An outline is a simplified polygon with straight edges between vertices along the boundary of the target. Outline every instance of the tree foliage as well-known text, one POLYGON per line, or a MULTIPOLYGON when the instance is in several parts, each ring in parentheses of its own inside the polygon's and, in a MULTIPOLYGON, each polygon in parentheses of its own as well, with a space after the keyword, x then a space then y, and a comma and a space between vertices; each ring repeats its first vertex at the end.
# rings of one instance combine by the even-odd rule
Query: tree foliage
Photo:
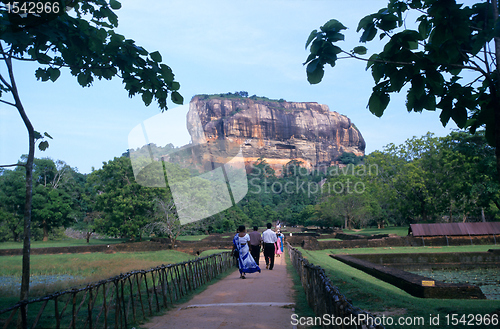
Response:
POLYGON ((130 159, 125 157, 119 157, 104 163, 102 168, 91 173, 87 179, 87 184, 92 190, 93 201, 94 203, 93 208, 101 213, 102 217, 94 219, 94 224, 97 231, 115 237, 142 238, 143 230, 153 212, 154 204, 154 200, 164 194, 166 190, 141 186, 135 181, 130 159))
POLYGON ((179 92, 180 84, 174 80, 174 75, 170 67, 162 63, 162 55, 157 51, 150 52, 124 36, 114 32, 119 23, 115 11, 122 6, 117 0, 78 0, 71 1, 55 0, 49 10, 47 6, 35 14, 23 9, 23 2, 0 3, 0 59, 5 65, 6 73, 0 73, 0 102, 13 107, 18 111, 28 132, 29 148, 25 163, 12 164, 3 166, 24 166, 26 170, 26 193, 24 211, 24 228, 23 271, 21 293, 21 299, 27 299, 29 295, 29 269, 33 179, 32 174, 36 142, 40 150, 45 150, 49 145, 47 140, 52 138, 46 131, 43 135, 35 129, 22 102, 22 96, 18 91, 13 61, 37 63, 35 74, 38 80, 55 82, 59 77, 63 68, 69 70, 81 86, 89 87, 95 79, 111 79, 116 76, 121 79, 130 97, 140 95, 146 107, 155 100, 161 110, 166 110, 168 96, 175 104, 183 104, 183 99, 179 92))
MULTIPOLYGON (((334 18, 317 30, 312 31, 306 43, 310 50, 310 54, 305 63, 308 80, 311 84, 319 83, 324 75, 324 66, 328 64, 335 67, 338 58, 354 58, 366 61, 375 83, 368 104, 369 111, 378 117, 382 116, 390 101, 390 95, 406 90, 406 107, 409 112, 416 112, 441 110, 440 119, 444 126, 451 120, 455 122, 459 128, 468 128, 473 134, 479 127, 485 127, 485 135, 490 145, 500 146, 500 80, 498 75, 500 56, 500 24, 497 0, 485 1, 478 1, 471 6, 459 4, 454 0, 389 0, 388 5, 377 12, 362 18, 357 27, 357 32, 361 33, 360 43, 366 43, 376 39, 385 40, 383 50, 366 58, 367 48, 361 45, 347 51, 338 46, 337 42, 345 39, 342 31, 347 28, 334 18), (415 24, 408 20, 412 18, 416 19, 415 24)), ((500 147, 496 148, 497 169, 500 173, 500 147)))

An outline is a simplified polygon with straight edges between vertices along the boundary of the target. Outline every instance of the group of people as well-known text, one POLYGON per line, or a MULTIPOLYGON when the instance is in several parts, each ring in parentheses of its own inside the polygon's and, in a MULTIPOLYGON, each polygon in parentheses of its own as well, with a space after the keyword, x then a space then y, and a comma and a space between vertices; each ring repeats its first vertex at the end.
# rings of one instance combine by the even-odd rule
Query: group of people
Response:
POLYGON ((283 234, 277 229, 276 233, 271 229, 272 225, 271 223, 267 223, 267 229, 262 234, 258 232, 258 227, 254 225, 253 231, 247 234, 246 229, 244 225, 239 225, 237 233, 233 239, 233 253, 237 255, 240 274, 240 278, 245 279, 245 274, 250 273, 261 272, 259 265, 260 253, 262 249, 263 251, 266 264, 266 269, 273 270, 274 266, 275 254, 279 257, 283 252, 283 234))

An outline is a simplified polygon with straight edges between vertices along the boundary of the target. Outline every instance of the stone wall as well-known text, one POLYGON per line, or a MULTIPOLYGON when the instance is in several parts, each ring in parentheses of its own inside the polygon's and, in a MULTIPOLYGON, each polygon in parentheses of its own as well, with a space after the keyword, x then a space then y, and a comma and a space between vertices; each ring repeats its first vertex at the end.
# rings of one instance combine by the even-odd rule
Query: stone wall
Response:
POLYGON ((486 299, 486 298, 479 287, 467 284, 459 284, 445 283, 394 268, 381 265, 374 264, 365 260, 360 259, 355 256, 339 255, 331 255, 331 257, 363 271, 375 277, 391 284, 399 288, 416 297, 425 298, 450 299, 486 299), (424 285, 424 282, 432 282, 433 286, 424 285))
MULTIPOLYGON (((337 241, 318 241, 319 249, 332 249, 355 248, 386 247, 422 246, 449 246, 472 245, 487 245, 500 243, 500 235, 489 235, 487 236, 457 237, 434 237, 420 238, 408 236, 402 237, 386 237, 378 239, 360 239, 337 241)), ((300 245, 300 242, 294 239, 292 245, 300 245)))
POLYGON ((500 254, 492 251, 488 252, 473 252, 451 253, 406 253, 384 254, 365 254, 355 255, 356 258, 370 262, 374 264, 388 266, 403 269, 407 269, 416 267, 421 268, 430 268, 434 269, 441 268, 454 268, 469 267, 475 265, 482 267, 500 267, 500 254))

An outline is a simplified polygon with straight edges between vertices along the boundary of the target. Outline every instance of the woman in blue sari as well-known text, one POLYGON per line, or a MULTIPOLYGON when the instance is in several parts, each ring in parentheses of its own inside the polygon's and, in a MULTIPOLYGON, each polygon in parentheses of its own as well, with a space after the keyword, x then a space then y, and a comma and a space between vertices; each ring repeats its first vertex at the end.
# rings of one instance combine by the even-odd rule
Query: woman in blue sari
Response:
POLYGON ((261 272, 261 270, 251 255, 249 249, 249 243, 250 239, 249 235, 245 231, 245 226, 241 225, 238 229, 238 233, 234 236, 233 241, 233 250, 238 250, 238 265, 240 273, 240 278, 245 280, 245 273, 261 272))

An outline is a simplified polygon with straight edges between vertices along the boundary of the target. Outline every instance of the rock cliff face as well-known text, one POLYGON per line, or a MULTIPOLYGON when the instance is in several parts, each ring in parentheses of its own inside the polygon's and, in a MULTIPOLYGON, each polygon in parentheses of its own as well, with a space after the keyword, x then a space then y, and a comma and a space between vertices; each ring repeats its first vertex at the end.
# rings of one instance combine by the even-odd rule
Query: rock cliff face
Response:
POLYGON ((336 164, 342 153, 349 152, 359 156, 364 155, 365 142, 361 134, 346 116, 330 111, 328 106, 310 102, 306 103, 295 103, 283 101, 257 100, 250 98, 228 98, 202 95, 195 97, 191 100, 187 123, 192 140, 196 144, 208 141, 223 140, 240 144, 247 164, 252 163, 262 156, 278 173, 284 165, 294 158, 310 169, 336 164))

